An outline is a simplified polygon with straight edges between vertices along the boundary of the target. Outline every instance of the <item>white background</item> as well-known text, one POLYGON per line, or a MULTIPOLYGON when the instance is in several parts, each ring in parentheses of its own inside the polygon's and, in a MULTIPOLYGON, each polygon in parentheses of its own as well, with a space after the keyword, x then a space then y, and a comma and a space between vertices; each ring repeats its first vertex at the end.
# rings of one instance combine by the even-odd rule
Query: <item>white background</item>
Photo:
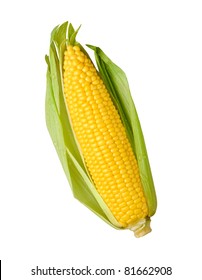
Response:
MULTIPOLYGON (((172 266, 174 275, 160 277, 115 275, 112 279, 201 279, 200 262, 202 228, 201 224, 202 184, 201 176, 202 142, 201 120, 202 71, 202 1, 157 0, 139 1, 82 0, 32 1, 7 1, 0 3, 0 142, 0 257, 2 264, 2 279, 47 279, 47 277, 31 276, 30 270, 37 265, 43 268, 54 266, 58 268, 76 267, 81 269, 87 265, 93 268, 111 268, 123 270, 124 266, 172 266), (44 110, 46 65, 43 57, 48 53, 50 33, 53 28, 67 20, 71 21, 75 27, 82 26, 77 39, 83 44, 87 43, 99 46, 126 72, 141 122, 147 146, 158 198, 158 210, 152 221, 153 232, 140 239, 136 239, 131 231, 118 231, 112 228, 74 199, 46 128, 44 110)), ((70 277, 57 276, 50 279, 70 279, 70 277)), ((87 279, 87 277, 71 277, 71 279, 87 279)), ((108 277, 92 277, 96 279, 108 279, 108 277)))

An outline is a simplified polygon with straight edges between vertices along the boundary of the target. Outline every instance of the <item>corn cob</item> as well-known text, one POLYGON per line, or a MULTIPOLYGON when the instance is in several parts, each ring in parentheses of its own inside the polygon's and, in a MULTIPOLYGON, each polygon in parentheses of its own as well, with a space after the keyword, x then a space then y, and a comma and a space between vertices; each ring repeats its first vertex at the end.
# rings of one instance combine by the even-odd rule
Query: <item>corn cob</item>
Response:
POLYGON ((72 123, 79 144, 87 167, 95 185, 99 193, 104 200, 119 223, 125 227, 138 220, 146 217, 148 213, 146 202, 143 192, 137 163, 119 115, 102 80, 98 75, 95 68, 89 58, 82 52, 78 46, 71 46, 70 44, 65 52, 64 67, 64 92, 72 123))
MULTIPOLYGON (((132 229, 137 237, 144 235, 151 231, 150 226, 150 218, 154 213, 156 209, 156 202, 154 189, 148 189, 147 182, 143 184, 144 178, 141 179, 141 173, 135 153, 134 148, 131 143, 130 132, 119 111, 119 107, 116 103, 115 100, 96 69, 88 55, 80 44, 75 41, 77 33, 70 24, 67 44, 62 44, 60 39, 60 55, 58 63, 62 69, 58 68, 61 79, 61 90, 67 112, 67 116, 71 129, 72 137, 75 141, 78 150, 83 164, 83 170, 94 188, 93 193, 104 211, 112 225, 119 228, 127 228, 132 229), (110 216, 112 216, 115 222, 110 221, 110 216)), ((61 32, 61 29, 65 30, 65 25, 53 30, 52 37, 58 45, 58 36, 61 32)), ((68 179, 72 185, 70 168, 68 166, 68 179)), ((50 68, 51 68, 50 61, 47 59, 50 68)), ((97 210, 90 208, 95 212, 97 210)))

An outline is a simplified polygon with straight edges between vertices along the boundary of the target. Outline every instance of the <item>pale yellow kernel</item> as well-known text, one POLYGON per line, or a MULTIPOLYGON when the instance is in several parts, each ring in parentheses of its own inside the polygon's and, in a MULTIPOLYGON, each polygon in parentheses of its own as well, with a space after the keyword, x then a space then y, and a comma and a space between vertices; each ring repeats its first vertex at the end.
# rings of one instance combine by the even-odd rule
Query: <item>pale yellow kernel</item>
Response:
POLYGON ((83 65, 84 64, 80 63, 78 64, 77 65, 77 69, 82 70, 83 66, 83 65))
POLYGON ((98 85, 100 83, 99 79, 95 79, 97 80, 92 81, 93 86, 94 85, 98 85))
POLYGON ((91 72, 90 70, 86 72, 87 75, 91 77, 93 75, 92 70, 91 72))
POLYGON ((76 51, 80 51, 80 47, 78 46, 73 46, 73 50, 76 51))
POLYGON ((126 191, 122 194, 122 198, 123 197, 127 198, 127 202, 128 201, 130 197, 128 192, 125 190, 126 191))
POLYGON ((142 201, 145 206, 146 200, 144 196, 143 195, 142 200, 142 201))
POLYGON ((78 61, 82 62, 83 64, 85 60, 86 59, 82 56, 81 55, 77 56, 78 61))
POLYGON ((134 202, 133 204, 128 207, 132 210, 136 209, 136 206, 134 202))
POLYGON ((83 88, 88 84, 88 82, 84 80, 83 79, 81 84, 83 88))
POLYGON ((147 213, 147 209, 143 210, 142 209, 141 217, 139 218, 146 217, 148 212, 147 213))
POLYGON ((144 195, 142 191, 140 192, 139 193, 139 197, 142 198, 144 197, 144 195))
POLYGON ((102 140, 101 140, 97 142, 98 146, 100 146, 101 148, 101 146, 105 147, 105 142, 103 138, 102 140))
POLYGON ((129 178, 124 178, 124 182, 127 183, 128 183, 132 180, 129 178))
POLYGON ((66 70, 68 63, 68 61, 66 59, 64 62, 63 69, 66 70))
MULTIPOLYGON (((120 172, 122 179, 128 178, 128 174, 126 172, 125 168, 124 168, 120 170, 120 172)), ((126 185, 125 181, 124 184, 126 185)))
POLYGON ((133 186, 132 182, 128 182, 130 183, 126 183, 126 186, 129 190, 132 186, 133 188, 133 186))
POLYGON ((129 169, 128 168, 127 173, 130 177, 133 177, 134 173, 135 172, 131 169, 129 169))
MULTIPOLYGON (((116 156, 114 153, 114 160, 117 162, 121 160, 122 160, 121 156, 116 156)), ((112 144, 114 140, 115 139, 111 140, 110 144, 111 142, 112 144)))
POLYGON ((98 96, 98 97, 95 98, 95 101, 97 105, 101 103, 102 103, 102 98, 98 96))
MULTIPOLYGON (((91 78, 92 81, 95 81, 97 78, 95 75, 92 75, 91 78)), ((93 74, 93 72, 91 73, 93 74)))
POLYGON ((141 209, 135 209, 134 212, 136 215, 141 213, 141 209))
POLYGON ((134 201, 135 204, 138 205, 138 203, 142 202, 141 201, 141 199, 139 198, 135 198, 134 201))
POLYGON ((113 164, 113 169, 110 170, 112 170, 113 178, 113 182, 115 178, 116 180, 115 175, 116 177, 118 173, 119 175, 119 170, 118 172, 117 167, 114 162, 112 157, 108 157, 110 158, 106 158, 106 162, 110 164, 111 167, 113 164))
POLYGON ((86 93, 89 92, 90 93, 91 92, 90 89, 90 85, 88 83, 83 89, 86 93))
POLYGON ((127 220, 127 224, 130 225, 132 223, 133 219, 131 218, 127 220))
POLYGON ((120 203, 123 201, 122 198, 123 197, 119 198, 116 200, 120 207, 120 203))
POLYGON ((84 66, 82 70, 83 72, 87 73, 89 71, 89 67, 85 66, 84 66))
POLYGON ((98 96, 99 95, 99 91, 97 89, 93 89, 95 90, 92 90, 92 93, 95 97, 97 95, 98 96))
POLYGON ((133 210, 132 211, 131 209, 127 211, 127 214, 131 217, 133 214, 134 213, 133 210))
POLYGON ((111 166, 109 167, 112 172, 112 175, 113 173, 114 175, 113 171, 116 171, 117 169, 117 167, 114 163, 113 165, 109 165, 111 166))
POLYGON ((73 51, 73 46, 72 45, 68 45, 67 47, 67 51, 73 51))
MULTIPOLYGON (((72 77, 71 80, 74 81, 78 80, 78 75, 77 77, 76 75, 72 77)), ((72 83, 71 88, 73 88, 73 84, 72 83)))
MULTIPOLYGON (((121 209, 127 205, 125 204, 127 203, 123 202, 119 204, 119 206, 121 209)), ((121 201, 123 201, 122 199, 121 201)))
POLYGON ((91 81, 91 79, 88 75, 85 79, 86 81, 90 83, 91 81))
POLYGON ((92 84, 91 84, 90 88, 91 86, 91 90, 97 89, 97 86, 92 84))
POLYGON ((141 202, 137 204, 137 208, 142 208, 142 204, 143 206, 142 202, 141 202))
MULTIPOLYGON (((102 133, 105 141, 107 141, 111 140, 111 137, 109 133, 108 135, 108 132, 105 126, 104 128, 100 130, 102 133)), ((113 141, 113 140, 112 139, 112 141, 113 141)))
POLYGON ((127 212, 129 208, 127 205, 126 206, 121 208, 121 210, 123 213, 127 213, 127 212))
POLYGON ((108 114, 103 116, 102 117, 103 121, 108 121, 110 118, 108 114))
POLYGON ((131 217, 127 214, 126 214, 122 217, 122 221, 126 222, 127 224, 127 222, 130 218, 131 217))
POLYGON ((130 217, 130 219, 134 222, 136 219, 136 215, 134 213, 133 211, 133 213, 130 217))
POLYGON ((78 63, 77 60, 73 60, 72 62, 72 66, 75 67, 77 67, 78 63))
POLYGON ((98 86, 97 84, 97 89, 103 89, 105 87, 101 84, 99 84, 98 86))
POLYGON ((134 201, 132 200, 130 200, 126 202, 128 206, 130 206, 134 204, 134 201))
POLYGON ((74 54, 73 54, 68 58, 71 60, 76 60, 77 58, 78 57, 74 54))

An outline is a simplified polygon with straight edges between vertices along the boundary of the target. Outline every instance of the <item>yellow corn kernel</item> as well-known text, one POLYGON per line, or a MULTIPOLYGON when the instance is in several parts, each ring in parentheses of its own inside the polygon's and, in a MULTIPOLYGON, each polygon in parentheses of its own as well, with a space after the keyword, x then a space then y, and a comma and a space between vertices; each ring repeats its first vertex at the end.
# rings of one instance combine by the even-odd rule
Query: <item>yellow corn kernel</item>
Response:
POLYGON ((114 105, 108 92, 94 66, 86 55, 82 52, 78 46, 69 46, 65 52, 64 63, 64 92, 73 128, 85 162, 92 179, 97 190, 117 220, 123 227, 127 227, 144 218, 148 215, 148 209, 142 186, 137 162, 118 112, 114 105))

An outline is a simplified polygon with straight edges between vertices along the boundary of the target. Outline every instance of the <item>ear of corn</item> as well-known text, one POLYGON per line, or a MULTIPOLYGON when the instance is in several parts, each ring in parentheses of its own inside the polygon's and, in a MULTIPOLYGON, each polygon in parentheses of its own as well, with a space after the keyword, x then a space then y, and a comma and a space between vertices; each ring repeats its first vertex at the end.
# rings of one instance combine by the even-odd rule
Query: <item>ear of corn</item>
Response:
POLYGON ((137 114, 130 92, 125 73, 104 54, 100 48, 88 45, 94 51, 99 74, 96 70, 90 58, 84 49, 76 40, 77 31, 75 31, 72 25, 67 22, 51 31, 50 52, 46 59, 48 65, 47 76, 46 109, 46 120, 49 131, 73 193, 76 198, 113 227, 121 229, 128 228, 132 229, 138 237, 150 232, 149 222, 151 216, 156 212, 156 197, 146 149, 142 132, 137 114))

